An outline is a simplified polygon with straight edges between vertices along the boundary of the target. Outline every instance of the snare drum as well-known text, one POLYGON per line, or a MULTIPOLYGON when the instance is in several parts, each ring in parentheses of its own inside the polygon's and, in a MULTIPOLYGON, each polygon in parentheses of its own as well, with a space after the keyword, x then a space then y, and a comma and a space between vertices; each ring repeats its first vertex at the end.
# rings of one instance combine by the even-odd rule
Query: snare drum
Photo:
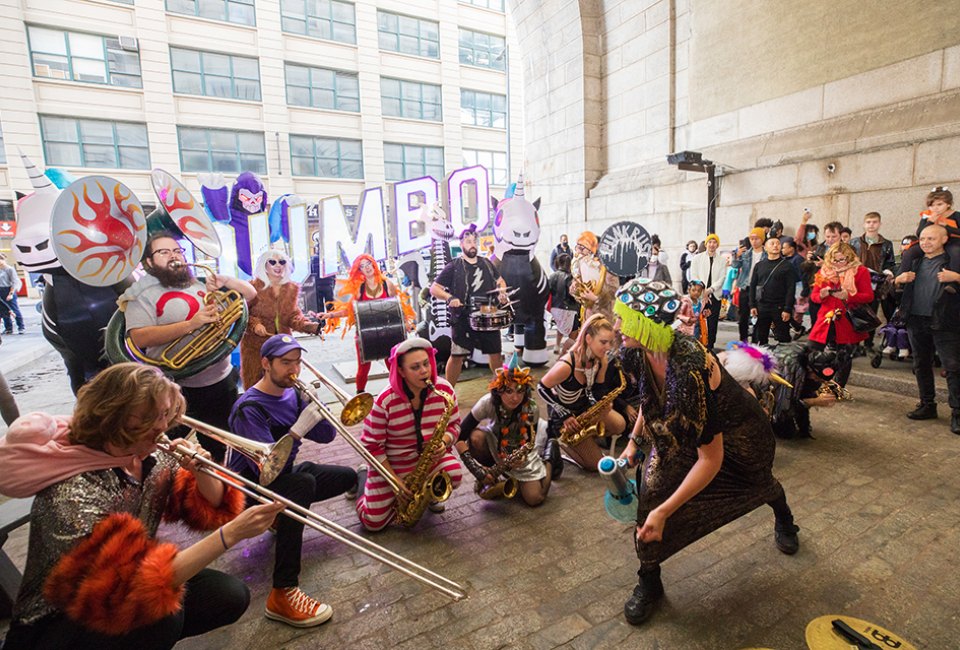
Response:
POLYGON ((359 301, 354 303, 357 332, 361 361, 365 363, 389 357, 392 347, 406 339, 406 328, 399 297, 359 301))
POLYGON ((471 329, 479 332, 494 331, 498 331, 511 325, 513 319, 511 311, 500 309, 494 309, 490 310, 482 309, 471 313, 469 320, 471 329))

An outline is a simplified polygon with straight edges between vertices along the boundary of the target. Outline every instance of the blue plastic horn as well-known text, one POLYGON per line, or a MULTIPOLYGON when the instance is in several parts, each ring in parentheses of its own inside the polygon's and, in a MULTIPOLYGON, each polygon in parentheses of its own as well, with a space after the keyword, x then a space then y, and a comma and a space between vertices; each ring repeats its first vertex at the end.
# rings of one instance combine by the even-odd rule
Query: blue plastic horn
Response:
POLYGON ((627 478, 626 471, 628 464, 626 459, 617 460, 610 456, 604 456, 598 463, 598 472, 607 482, 607 488, 604 498, 604 506, 608 514, 615 520, 622 523, 632 523, 636 522, 637 504, 637 490, 635 480, 627 478))

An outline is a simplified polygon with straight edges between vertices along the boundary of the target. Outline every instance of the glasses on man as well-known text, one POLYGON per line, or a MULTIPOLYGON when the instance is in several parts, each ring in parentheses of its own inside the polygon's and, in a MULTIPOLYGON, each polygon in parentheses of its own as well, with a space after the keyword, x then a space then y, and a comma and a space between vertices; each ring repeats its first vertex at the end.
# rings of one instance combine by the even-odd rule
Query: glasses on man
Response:
POLYGON ((185 253, 185 249, 181 247, 172 249, 164 248, 154 250, 151 254, 151 256, 169 257, 174 255, 184 257, 185 253))
POLYGON ((281 259, 267 259, 267 264, 271 266, 276 266, 278 265, 282 267, 287 265, 287 260, 281 259))

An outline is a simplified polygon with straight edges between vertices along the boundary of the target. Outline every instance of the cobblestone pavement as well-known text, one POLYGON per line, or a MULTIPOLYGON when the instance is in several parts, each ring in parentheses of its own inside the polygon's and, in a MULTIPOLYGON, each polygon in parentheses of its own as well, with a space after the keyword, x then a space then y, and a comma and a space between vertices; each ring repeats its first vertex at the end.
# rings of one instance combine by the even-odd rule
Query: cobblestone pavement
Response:
MULTIPOLYGON (((783 556, 773 545, 773 513, 764 507, 712 534, 663 564, 666 599, 646 627, 634 628, 624 622, 621 608, 635 581, 636 562, 628 527, 614 522, 603 513, 601 480, 568 465, 543 507, 531 509, 515 502, 481 502, 466 481, 439 515, 428 513, 414 530, 391 529, 369 538, 465 585, 471 597, 457 603, 313 530, 306 531, 301 587, 333 605, 335 618, 318 629, 300 630, 264 619, 263 608, 270 584, 274 545, 269 535, 239 544, 214 565, 243 579, 252 591, 252 606, 236 625, 178 645, 184 649, 349 647, 354 648, 588 648, 629 647, 651 649, 802 648, 805 624, 822 614, 849 614, 895 630, 920 648, 958 648, 956 549, 960 546, 959 437, 950 434, 944 414, 937 422, 912 422, 903 417, 915 398, 855 387, 855 401, 814 413, 815 440, 779 442, 775 472, 783 483, 801 529, 801 551, 793 557, 783 556)), ((57 357, 50 354, 11 380, 24 412, 37 409, 69 412, 72 399, 57 357)), ((327 446, 305 444, 301 458, 355 466, 359 460, 347 444, 339 440, 327 446)), ((313 506, 317 513, 360 532, 352 502, 339 498, 313 506)), ((352 342, 309 342, 312 351, 323 348, 323 367, 352 355, 352 342)), ((486 381, 478 378, 461 383, 457 390, 465 408, 484 392, 486 381)), ((21 567, 26 547, 26 527, 15 532, 4 548, 21 567)), ((163 527, 162 536, 183 546, 197 537, 178 527, 163 527)))

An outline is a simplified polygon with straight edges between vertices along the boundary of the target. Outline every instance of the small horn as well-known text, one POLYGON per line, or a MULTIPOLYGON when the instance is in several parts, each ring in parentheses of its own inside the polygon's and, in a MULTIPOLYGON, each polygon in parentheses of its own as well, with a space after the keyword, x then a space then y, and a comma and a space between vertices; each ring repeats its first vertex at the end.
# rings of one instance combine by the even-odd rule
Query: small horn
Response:
POLYGON ((31 182, 32 187, 39 193, 55 193, 58 191, 56 187, 48 177, 42 172, 36 166, 18 147, 18 151, 31 182))
POLYGON ((776 372, 772 372, 768 374, 772 381, 782 384, 788 388, 793 389, 793 385, 786 380, 776 372))
POLYGON ((522 170, 519 174, 518 179, 514 193, 514 197, 524 197, 524 183, 523 174, 522 170))

